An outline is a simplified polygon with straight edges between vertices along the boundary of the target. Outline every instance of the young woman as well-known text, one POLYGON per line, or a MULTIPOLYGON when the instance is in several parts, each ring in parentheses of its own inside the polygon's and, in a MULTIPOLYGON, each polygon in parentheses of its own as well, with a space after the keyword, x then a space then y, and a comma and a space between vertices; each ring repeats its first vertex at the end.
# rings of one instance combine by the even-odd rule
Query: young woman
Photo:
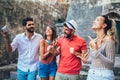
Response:
POLYGON ((56 57, 53 53, 54 49, 53 51, 54 47, 53 49, 55 39, 56 37, 56 31, 52 28, 54 27, 48 26, 47 26, 45 34, 44 39, 43 38, 40 42, 40 58, 39 71, 39 75, 41 79, 42 80, 56 80, 54 79, 55 77, 57 68, 56 61, 56 57))
POLYGON ((116 42, 117 42, 116 30, 115 25, 113 25, 111 20, 109 20, 107 16, 103 15, 100 16, 99 15, 93 23, 92 29, 96 32, 96 37, 95 39, 91 39, 90 44, 90 52, 89 52, 91 59, 89 57, 89 61, 91 61, 91 64, 87 79, 88 80, 114 80, 114 75, 113 71, 115 58, 116 42))

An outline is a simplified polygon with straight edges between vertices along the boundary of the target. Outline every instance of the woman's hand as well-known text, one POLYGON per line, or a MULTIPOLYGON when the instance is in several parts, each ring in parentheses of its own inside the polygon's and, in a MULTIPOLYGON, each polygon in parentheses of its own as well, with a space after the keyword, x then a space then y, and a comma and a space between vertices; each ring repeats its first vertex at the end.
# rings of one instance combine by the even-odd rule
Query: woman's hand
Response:
POLYGON ((93 41, 90 41, 90 45, 93 51, 96 51, 98 48, 97 44, 95 40, 91 40, 93 41))
POLYGON ((47 50, 50 54, 51 53, 53 46, 52 45, 48 45, 47 50))
POLYGON ((83 63, 87 63, 87 62, 89 55, 88 53, 84 53, 83 55, 83 53, 77 56, 78 57, 81 59, 83 63))
POLYGON ((96 51, 98 48, 96 40, 91 38, 89 35, 88 37, 90 40, 90 45, 93 51, 96 51))

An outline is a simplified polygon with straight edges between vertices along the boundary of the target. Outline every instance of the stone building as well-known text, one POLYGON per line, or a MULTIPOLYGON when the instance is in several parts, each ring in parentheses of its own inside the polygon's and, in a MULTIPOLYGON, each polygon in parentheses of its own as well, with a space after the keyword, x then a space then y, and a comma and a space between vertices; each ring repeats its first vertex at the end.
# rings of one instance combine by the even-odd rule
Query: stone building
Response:
MULTIPOLYGON (((67 19, 65 20, 75 19, 73 20, 77 21, 78 25, 77 30, 77 34, 78 34, 83 37, 87 40, 88 43, 89 41, 87 35, 88 37, 88 35, 93 37, 95 36, 93 30, 91 29, 92 23, 97 16, 103 14, 107 14, 108 16, 116 21, 118 36, 119 43, 120 41, 120 0, 70 0, 70 7, 67 14, 67 19)), ((119 46, 120 48, 120 43, 119 46)), ((120 49, 119 52, 120 54, 120 49)))
MULTIPOLYGON (((37 2, 33 2, 33 0, 6 0, 0 0, 0 13, 1 17, 0 22, 0 29, 5 25, 11 25, 8 27, 10 27, 12 32, 16 34, 15 35, 23 32, 24 29, 23 28, 21 24, 22 19, 25 17, 33 17, 35 24, 35 31, 42 34, 43 35, 44 35, 45 29, 48 24, 50 25, 54 25, 55 22, 59 19, 63 18, 65 20, 69 5, 67 4, 54 4, 56 5, 43 4, 39 1, 41 0, 34 0, 35 1, 37 2)), ((1 31, 0 34, 0 66, 8 64, 15 62, 17 62, 17 51, 11 54, 10 53, 6 51, 5 46, 5 42, 2 36, 1 31)))
MULTIPOLYGON (((41 0, 0 0, 0 17, 1 15, 0 22, 0 30, 5 24, 10 25, 11 31, 15 33, 16 34, 22 33, 24 29, 23 28, 21 24, 22 19, 25 17, 33 17, 35 24, 35 31, 38 33, 42 33, 40 34, 44 35, 45 29, 48 24, 50 25, 54 25, 54 24, 57 20, 61 19, 61 18, 65 20, 69 5, 67 4, 58 4, 58 3, 54 5, 44 4, 39 1, 41 0)), ((13 70, 11 71, 16 70, 16 65, 10 65, 10 66, 7 64, 12 64, 17 62, 17 51, 11 53, 6 51, 5 45, 5 41, 0 31, 0 80, 6 80, 10 77, 10 73, 15 73, 9 71, 13 70)), ((14 79, 9 79, 12 80, 14 79)), ((14 80, 16 80, 15 78, 14 80)))
MULTIPOLYGON (((68 10, 66 21, 72 19, 76 20, 78 24, 77 30, 77 34, 83 37, 89 42, 88 38, 86 37, 89 35, 93 37, 95 36, 94 33, 91 28, 93 20, 99 15, 101 14, 105 14, 109 15, 112 19, 116 20, 117 25, 117 29, 119 40, 120 43, 120 0, 15 0, 15 1, 19 1, 16 3, 15 4, 12 2, 11 4, 10 2, 6 3, 5 1, 9 1, 9 0, 4 0, 0 0, 0 16, 1 14, 0 24, 0 28, 7 21, 14 27, 16 32, 22 31, 18 28, 22 25, 20 25, 21 19, 27 15, 27 16, 31 16, 35 18, 36 26, 36 31, 40 33, 44 32, 44 31, 46 24, 50 23, 53 24, 53 21, 57 20, 59 18, 65 18, 66 16, 66 11, 68 10), (26 2, 29 1, 43 1, 41 2, 47 1, 48 3, 54 1, 61 3, 60 5, 57 4, 56 6, 46 5, 41 4, 37 2, 36 3, 26 2), (69 10, 67 9, 68 7, 68 5, 61 5, 62 3, 65 4, 70 4, 69 10), (21 3, 22 4, 17 3, 20 2, 21 1, 21 3), (26 14, 29 12, 31 14, 26 14), (22 1, 26 1, 24 2, 26 3, 22 2, 22 1), (4 2, 2 3, 1 3, 2 1, 4 2)), ((10 53, 7 53, 5 49, 4 40, 3 41, 2 36, 0 33, 0 66, 3 65, 11 63, 10 61, 14 60, 16 62, 17 60, 15 59, 17 59, 15 54, 18 52, 16 52, 13 53, 13 55, 8 55, 10 53), (12 56, 15 55, 15 56, 16 57, 12 56)), ((7 69, 7 73, 1 68, 0 74, 1 72, 0 80, 2 80, 9 77, 9 72, 7 69)), ((55 26, 57 26, 58 35, 61 35, 63 28, 62 30, 63 21, 60 23, 55 24, 55 26)), ((116 69, 116 73, 120 73, 117 67, 116 69)), ((84 80, 86 79, 82 79, 80 80, 84 80)), ((14 0, 10 0, 11 1, 14 1, 14 0)), ((119 59, 118 62, 116 63, 119 63, 119 59)), ((7 68, 8 70, 8 65, 7 68)), ((120 80, 120 78, 118 79, 119 80, 120 80)), ((82 76, 84 76, 83 74, 82 76)), ((119 51, 120 53, 120 50, 119 51)), ((86 68, 85 69, 86 71, 86 68)))
POLYGON ((64 4, 69 4, 69 0, 45 0, 46 2, 50 2, 50 3, 54 2, 58 2, 64 4))

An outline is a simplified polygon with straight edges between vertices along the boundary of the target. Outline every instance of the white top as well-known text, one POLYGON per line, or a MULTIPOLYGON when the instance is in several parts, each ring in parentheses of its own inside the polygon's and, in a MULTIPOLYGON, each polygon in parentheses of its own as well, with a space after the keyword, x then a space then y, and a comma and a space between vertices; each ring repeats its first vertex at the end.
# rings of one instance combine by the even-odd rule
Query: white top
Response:
POLYGON ((40 39, 42 39, 42 35, 35 33, 34 34, 31 39, 30 41, 27 36, 26 37, 25 33, 20 33, 22 34, 19 34, 16 36, 11 44, 12 48, 12 51, 15 51, 16 48, 18 48, 18 54, 19 52, 18 59, 18 64, 17 65, 18 69, 19 69, 26 72, 29 70, 31 73, 31 71, 35 71, 37 69, 39 60, 39 47, 40 39))

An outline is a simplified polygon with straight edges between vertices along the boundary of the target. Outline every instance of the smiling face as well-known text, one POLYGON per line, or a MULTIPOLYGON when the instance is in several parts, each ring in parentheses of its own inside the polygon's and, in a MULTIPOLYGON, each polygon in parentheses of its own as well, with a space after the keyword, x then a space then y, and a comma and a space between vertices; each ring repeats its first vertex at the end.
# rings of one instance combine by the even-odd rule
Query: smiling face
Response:
POLYGON ((47 37, 48 36, 52 36, 53 32, 51 28, 48 26, 47 25, 46 32, 47 37))
POLYGON ((95 30, 102 29, 106 27, 106 23, 105 25, 104 21, 105 20, 104 17, 100 16, 98 16, 93 23, 92 29, 95 30))
POLYGON ((27 23, 25 27, 26 27, 26 29, 29 33, 33 33, 34 31, 34 22, 32 21, 27 21, 27 23))
POLYGON ((64 31, 64 37, 69 38, 70 38, 74 35, 74 31, 66 26, 63 27, 64 31))
POLYGON ((44 37, 45 39, 50 38, 51 38, 51 40, 57 39, 56 38, 56 32, 54 28, 55 27, 53 27, 50 25, 46 27, 46 29, 44 37))

